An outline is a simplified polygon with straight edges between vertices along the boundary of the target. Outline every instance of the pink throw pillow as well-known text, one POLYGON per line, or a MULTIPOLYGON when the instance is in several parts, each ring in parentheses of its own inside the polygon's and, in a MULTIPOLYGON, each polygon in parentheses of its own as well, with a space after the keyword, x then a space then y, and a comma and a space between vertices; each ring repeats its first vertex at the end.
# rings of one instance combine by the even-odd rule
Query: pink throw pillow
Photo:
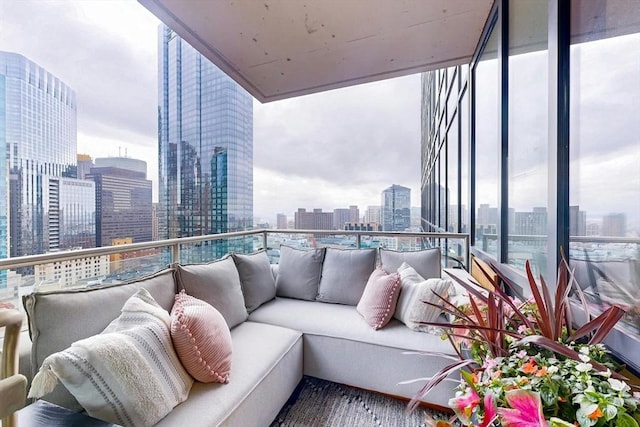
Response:
POLYGON ((380 268, 376 268, 370 276, 367 283, 362 296, 357 306, 357 310, 364 318, 366 322, 376 330, 381 328, 387 324, 393 316, 395 311, 398 298, 400 291, 400 276, 396 273, 388 274, 380 268))
POLYGON ((188 295, 182 290, 175 298, 175 302, 171 312, 171 326, 170 331, 174 347, 183 365, 193 378, 201 382, 208 383, 213 382, 228 383, 232 359, 232 344, 230 332, 226 322, 221 313, 208 303, 188 295))

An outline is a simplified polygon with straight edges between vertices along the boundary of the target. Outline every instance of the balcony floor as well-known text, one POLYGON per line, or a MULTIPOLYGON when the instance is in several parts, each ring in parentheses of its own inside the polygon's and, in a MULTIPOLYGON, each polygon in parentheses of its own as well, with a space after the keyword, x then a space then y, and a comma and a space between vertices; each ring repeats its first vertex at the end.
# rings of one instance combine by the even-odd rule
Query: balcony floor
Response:
POLYGON ((376 426, 421 427, 427 425, 425 418, 426 414, 435 419, 448 419, 450 414, 420 407, 410 414, 406 412, 408 402, 385 395, 327 381, 312 377, 305 376, 270 427, 301 426, 342 426, 363 427, 376 426))

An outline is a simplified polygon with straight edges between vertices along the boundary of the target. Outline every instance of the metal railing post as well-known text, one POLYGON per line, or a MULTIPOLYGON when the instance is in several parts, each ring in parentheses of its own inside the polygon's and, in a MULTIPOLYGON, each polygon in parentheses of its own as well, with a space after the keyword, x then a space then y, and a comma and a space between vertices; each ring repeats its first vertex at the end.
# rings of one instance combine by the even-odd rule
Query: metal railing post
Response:
POLYGON ((359 232, 356 236, 356 248, 360 249, 361 247, 361 235, 359 232))
POLYGON ((263 249, 266 251, 268 248, 268 234, 267 230, 264 230, 262 234, 263 234, 263 249))
POLYGON ((171 245, 172 259, 172 264, 175 263, 179 263, 180 261, 180 244, 178 243, 171 245))

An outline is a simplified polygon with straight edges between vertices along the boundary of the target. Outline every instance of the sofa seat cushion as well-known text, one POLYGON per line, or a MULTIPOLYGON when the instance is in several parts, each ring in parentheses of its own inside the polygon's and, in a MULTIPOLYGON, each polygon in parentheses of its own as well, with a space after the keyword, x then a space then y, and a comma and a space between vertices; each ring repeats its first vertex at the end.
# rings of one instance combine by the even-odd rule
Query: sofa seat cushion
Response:
POLYGON ((234 425, 245 426, 269 425, 292 393, 302 377, 302 337, 299 332, 281 327, 253 322, 244 322, 231 330, 233 349, 233 364, 228 384, 212 383, 194 383, 188 399, 179 405, 157 425, 162 426, 173 426, 177 425, 200 426, 234 425))
POLYGON ((396 319, 392 319, 384 328, 377 330, 372 329, 353 306, 306 301, 287 298, 278 298, 265 304, 251 314, 249 318, 250 321, 272 324, 297 330, 305 334, 309 334, 341 338, 411 351, 434 351, 455 354, 449 342, 441 339, 439 335, 417 332, 408 328, 396 319))

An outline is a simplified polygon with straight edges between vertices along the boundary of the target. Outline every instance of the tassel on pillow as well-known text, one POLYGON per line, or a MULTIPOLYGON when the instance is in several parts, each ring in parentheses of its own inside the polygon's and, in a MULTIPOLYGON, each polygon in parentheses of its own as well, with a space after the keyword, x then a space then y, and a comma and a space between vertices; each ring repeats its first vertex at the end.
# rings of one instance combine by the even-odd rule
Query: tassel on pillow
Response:
POLYGON ((32 381, 31 387, 27 398, 39 398, 53 391, 58 382, 58 378, 52 369, 50 363, 45 359, 39 371, 35 376, 32 381))

